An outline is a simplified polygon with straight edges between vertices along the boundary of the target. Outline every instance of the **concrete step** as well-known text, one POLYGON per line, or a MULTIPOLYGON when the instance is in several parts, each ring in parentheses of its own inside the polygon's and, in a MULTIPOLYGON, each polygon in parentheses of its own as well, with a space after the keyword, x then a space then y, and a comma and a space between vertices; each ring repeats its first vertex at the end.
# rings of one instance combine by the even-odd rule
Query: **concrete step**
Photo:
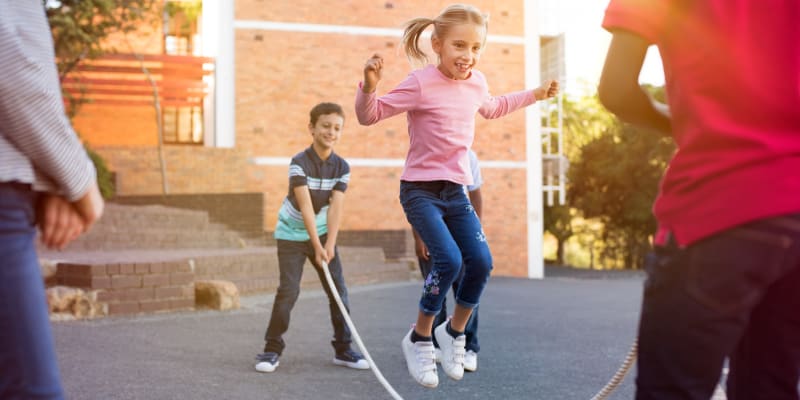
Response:
POLYGON ((173 208, 157 205, 130 206, 111 203, 107 203, 103 217, 97 222, 96 226, 115 225, 124 224, 130 227, 157 228, 173 228, 178 226, 188 229, 204 229, 210 224, 207 212, 173 208))
POLYGON ((210 223, 206 212, 165 207, 157 205, 129 206, 109 203, 103 216, 96 224, 89 233, 80 237, 69 245, 68 250, 81 251, 140 249, 222 248, 240 248, 247 245, 237 232, 229 230, 222 224, 210 223))
POLYGON ((246 245, 237 233, 220 229, 202 230, 193 230, 182 228, 160 228, 134 229, 124 226, 104 226, 93 230, 73 242, 68 246, 68 250, 114 250, 137 249, 228 248, 240 248, 246 245))

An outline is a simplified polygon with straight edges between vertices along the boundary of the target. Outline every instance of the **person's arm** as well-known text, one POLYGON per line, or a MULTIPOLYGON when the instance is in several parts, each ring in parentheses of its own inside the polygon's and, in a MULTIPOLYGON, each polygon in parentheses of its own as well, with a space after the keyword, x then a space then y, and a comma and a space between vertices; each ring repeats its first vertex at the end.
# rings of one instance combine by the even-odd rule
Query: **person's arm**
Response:
POLYGON ((338 190, 332 190, 330 200, 327 216, 328 236, 324 247, 329 261, 333 259, 335 255, 335 248, 341 221, 343 210, 345 193, 338 190))
POLYGON ((383 59, 377 54, 367 61, 364 70, 364 81, 360 83, 356 95, 355 108, 357 119, 361 125, 372 125, 382 120, 412 109, 419 103, 418 98, 420 93, 419 82, 415 76, 410 75, 393 89, 384 95, 379 97, 375 94, 380 77, 383 64, 383 59))
POLYGON ((293 192, 301 212, 303 219, 304 225, 308 233, 313 248, 315 252, 315 263, 320 266, 323 261, 327 262, 329 260, 322 245, 316 228, 316 217, 314 211, 309 189, 307 185, 302 185, 293 187, 293 192))
POLYGON ((64 113, 61 90, 55 65, 51 33, 40 4, 15 2, 3 6, 4 11, 0 15, 0 68, 5 76, 0 81, 0 124, 3 128, 3 137, 28 159, 35 170, 54 182, 60 196, 72 204, 74 210, 65 209, 60 202, 45 201, 39 210, 46 210, 47 214, 38 221, 48 247, 62 247, 75 237, 74 232, 75 224, 65 224, 64 220, 75 222, 73 212, 80 214, 82 226, 79 233, 86 232, 103 213, 104 203, 97 186, 95 169, 64 113))
POLYGON ((0 81, 0 123, 3 128, 3 136, 8 140, 35 165, 36 169, 54 181, 66 199, 71 202, 81 199, 89 190, 95 178, 95 170, 64 112, 61 91, 56 68, 51 34, 41 4, 26 7, 24 4, 15 4, 0 14, 0 67, 4 77, 0 81), (30 11, 30 7, 36 8, 35 12, 30 11))
POLYGON ((541 86, 535 89, 516 92, 498 96, 491 96, 487 94, 487 98, 481 106, 478 111, 485 119, 494 119, 499 118, 517 110, 535 103, 536 101, 549 99, 557 95, 559 91, 559 85, 557 81, 553 80, 545 80, 541 86))
POLYGON ((654 129, 667 135, 671 134, 671 119, 667 106, 651 98, 639 84, 638 79, 650 42, 640 36, 624 30, 614 30, 602 73, 598 89, 600 100, 607 109, 618 116, 621 120, 637 125, 654 129))
POLYGON ((478 188, 468 192, 468 196, 471 203, 478 217, 478 218, 482 220, 482 197, 481 190, 482 189, 478 188))

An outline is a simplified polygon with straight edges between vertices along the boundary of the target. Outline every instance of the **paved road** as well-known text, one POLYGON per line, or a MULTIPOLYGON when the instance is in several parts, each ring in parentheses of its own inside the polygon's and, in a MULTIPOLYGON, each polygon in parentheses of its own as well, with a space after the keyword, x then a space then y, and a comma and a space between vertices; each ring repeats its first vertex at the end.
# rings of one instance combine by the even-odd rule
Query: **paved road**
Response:
MULTIPOLYGON (((642 274, 574 274, 557 272, 545 280, 492 278, 481 304, 479 370, 456 383, 440 372, 440 387, 432 390, 417 385, 408 374, 398 344, 415 317, 421 282, 412 282, 351 288, 350 299, 355 323, 372 356, 386 378, 405 399, 588 399, 600 389, 616 370, 634 338, 641 295, 642 274)), ((306 290, 297 302, 280 367, 271 375, 253 371, 253 356, 261 350, 263 334, 271 306, 272 294, 243 298, 243 309, 231 312, 209 311, 56 323, 54 328, 64 386, 70 399, 390 399, 371 371, 357 371, 333 365, 327 302, 321 291, 306 290)), ((632 373, 610 399, 632 399, 632 373)))

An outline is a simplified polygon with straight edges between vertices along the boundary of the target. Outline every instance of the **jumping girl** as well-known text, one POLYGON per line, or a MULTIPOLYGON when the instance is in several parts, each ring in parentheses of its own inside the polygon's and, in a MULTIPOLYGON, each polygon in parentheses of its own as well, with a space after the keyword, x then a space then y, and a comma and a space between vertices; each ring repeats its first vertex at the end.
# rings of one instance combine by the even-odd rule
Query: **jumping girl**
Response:
POLYGON ((431 45, 438 58, 438 65, 430 65, 414 71, 393 90, 378 98, 375 93, 383 67, 383 58, 376 53, 365 64, 364 77, 356 96, 356 114, 361 125, 370 125, 403 112, 407 112, 410 145, 400 183, 400 200, 408 220, 427 246, 432 262, 431 272, 425 280, 416 324, 402 340, 401 344, 409 372, 416 381, 426 387, 436 387, 438 383, 432 334, 436 336, 442 352, 442 368, 451 379, 460 380, 464 372, 465 337, 463 331, 473 309, 477 306, 492 269, 492 258, 480 222, 463 190, 464 185, 472 184, 468 154, 474 138, 474 119, 476 112, 487 118, 498 118, 540 100, 555 96, 558 91, 557 81, 547 81, 539 88, 495 97, 491 96, 484 76, 474 68, 484 48, 487 32, 488 18, 473 6, 456 4, 448 7, 436 18, 415 18, 406 23, 402 42, 409 60, 427 63, 427 57, 419 46, 419 38, 429 25, 433 25, 431 45), (445 300, 447 291, 462 266, 463 259, 465 274, 456 298, 453 318, 433 329, 433 321, 445 300))

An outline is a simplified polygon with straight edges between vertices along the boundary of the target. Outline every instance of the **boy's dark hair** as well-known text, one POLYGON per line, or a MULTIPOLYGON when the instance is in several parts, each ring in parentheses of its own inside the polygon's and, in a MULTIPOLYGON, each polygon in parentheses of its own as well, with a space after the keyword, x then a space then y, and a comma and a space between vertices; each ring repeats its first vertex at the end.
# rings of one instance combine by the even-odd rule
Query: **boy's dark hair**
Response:
POLYGON ((321 115, 333 114, 334 113, 340 115, 344 120, 345 116, 342 108, 339 104, 327 102, 323 102, 318 104, 311 109, 310 114, 310 123, 313 127, 321 115))

